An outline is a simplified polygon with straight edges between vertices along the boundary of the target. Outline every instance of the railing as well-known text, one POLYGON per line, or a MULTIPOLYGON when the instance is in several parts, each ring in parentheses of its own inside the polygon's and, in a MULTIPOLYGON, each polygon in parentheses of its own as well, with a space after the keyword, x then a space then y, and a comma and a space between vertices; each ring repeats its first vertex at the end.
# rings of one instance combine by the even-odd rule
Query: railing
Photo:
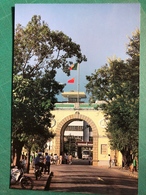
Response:
POLYGON ((82 103, 79 104, 75 103, 56 103, 55 105, 55 109, 61 109, 59 110, 63 109, 67 110, 70 109, 68 110, 72 109, 75 110, 76 109, 83 110, 87 109, 90 110, 94 110, 97 106, 97 104, 82 103))

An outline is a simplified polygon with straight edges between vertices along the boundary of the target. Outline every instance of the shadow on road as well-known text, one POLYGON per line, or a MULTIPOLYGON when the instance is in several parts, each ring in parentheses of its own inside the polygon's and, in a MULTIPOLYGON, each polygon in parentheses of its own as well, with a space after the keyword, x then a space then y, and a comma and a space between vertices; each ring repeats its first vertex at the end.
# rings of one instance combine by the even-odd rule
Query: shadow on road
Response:
POLYGON ((109 169, 108 166, 99 167, 97 166, 91 166, 89 165, 87 160, 83 160, 79 159, 73 161, 72 165, 65 164, 57 166, 52 166, 51 169, 53 171, 54 175, 51 180, 49 191, 64 192, 76 192, 86 194, 119 195, 137 195, 138 193, 138 180, 135 178, 128 176, 128 174, 119 169, 115 168, 116 169, 113 168, 109 169))

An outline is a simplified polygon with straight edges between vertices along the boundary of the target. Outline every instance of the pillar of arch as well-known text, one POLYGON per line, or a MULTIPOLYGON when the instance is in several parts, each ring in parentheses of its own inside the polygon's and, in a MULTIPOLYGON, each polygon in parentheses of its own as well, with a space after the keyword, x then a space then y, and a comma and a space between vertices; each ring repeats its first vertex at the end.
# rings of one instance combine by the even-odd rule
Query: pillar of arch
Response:
POLYGON ((85 121, 91 126, 93 135, 93 165, 98 165, 98 130, 95 124, 92 120, 92 119, 87 116, 81 114, 77 111, 76 113, 68 116, 63 119, 58 125, 56 129, 56 133, 55 140, 56 144, 55 145, 56 153, 59 154, 60 154, 60 152, 62 148, 61 149, 62 145, 61 147, 61 140, 63 143, 63 136, 65 128, 69 125, 68 124, 72 122, 72 121, 79 120, 85 121))

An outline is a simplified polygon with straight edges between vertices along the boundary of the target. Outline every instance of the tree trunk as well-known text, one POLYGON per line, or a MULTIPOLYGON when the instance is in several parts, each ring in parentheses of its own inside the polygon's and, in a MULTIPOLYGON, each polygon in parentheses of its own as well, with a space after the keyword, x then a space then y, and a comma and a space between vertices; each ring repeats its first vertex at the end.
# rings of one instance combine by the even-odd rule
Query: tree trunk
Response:
POLYGON ((16 163, 17 167, 20 163, 20 162, 22 151, 23 145, 20 141, 20 145, 19 145, 16 150, 17 156, 16 163))
POLYGON ((24 143, 19 141, 20 140, 14 139, 13 142, 13 164, 17 166, 19 166, 20 162, 21 155, 22 149, 24 145, 24 143))
POLYGON ((16 149, 13 149, 13 155, 12 153, 13 157, 12 156, 13 161, 12 166, 16 166, 16 160, 17 158, 16 149))
POLYGON ((29 173, 30 167, 30 160, 31 148, 28 149, 27 157, 26 168, 26 172, 29 173))

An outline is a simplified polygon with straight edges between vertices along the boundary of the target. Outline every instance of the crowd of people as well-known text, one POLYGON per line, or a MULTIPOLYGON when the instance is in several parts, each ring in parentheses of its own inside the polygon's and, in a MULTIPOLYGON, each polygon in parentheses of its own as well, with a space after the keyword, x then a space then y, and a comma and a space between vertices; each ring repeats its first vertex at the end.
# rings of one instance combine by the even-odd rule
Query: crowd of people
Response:
MULTIPOLYGON (((124 169, 125 168, 130 170, 130 172, 135 173, 133 172, 137 172, 138 162, 138 160, 136 156, 133 158, 132 157, 129 159, 127 159, 123 157, 122 160, 122 169, 124 169)), ((115 155, 112 159, 111 156, 112 155, 108 154, 109 166, 110 169, 111 167, 112 166, 116 166, 116 162, 115 155)))
POLYGON ((38 166, 41 167, 41 171, 45 173, 48 173, 49 175, 50 171, 50 165, 55 164, 55 165, 66 164, 72 164, 72 155, 70 154, 71 155, 67 154, 62 155, 58 156, 57 154, 48 155, 50 154, 46 153, 45 154, 44 156, 43 153, 38 153, 36 157, 35 157, 33 161, 32 159, 32 166, 34 167, 38 166))
POLYGON ((37 156, 34 160, 34 162, 35 168, 37 166, 41 167, 41 171, 45 173, 48 172, 49 175, 50 171, 50 157, 47 152, 46 154, 45 152, 45 156, 44 156, 40 153, 39 152, 37 156))
POLYGON ((70 155, 68 154, 64 154, 64 163, 67 164, 72 164, 72 155, 70 153, 70 155))
MULTIPOLYGON (((45 153, 45 154, 42 152, 35 152, 37 153, 32 153, 30 157, 30 165, 32 168, 36 168, 34 167, 37 166, 41 167, 43 172, 47 172, 50 171, 50 165, 56 165, 67 164, 71 165, 73 161, 73 157, 72 154, 67 153, 61 154, 63 155, 51 154, 45 153)), ((22 161, 24 165, 24 168, 27 160, 27 153, 26 155, 22 154, 22 161)), ((89 164, 92 164, 92 157, 89 157, 88 160, 89 160, 89 164)))
MULTIPOLYGON (((50 155, 47 153, 37 152, 39 153, 32 153, 34 154, 30 156, 30 164, 34 169, 36 165, 37 166, 41 167, 43 172, 46 173, 47 171, 49 175, 50 169, 50 165, 56 165, 67 164, 71 165, 73 161, 72 162, 73 158, 71 154, 65 153, 64 154, 59 156, 56 154, 50 154, 50 155)), ((127 164, 127 169, 130 169, 131 172, 137 172, 137 168, 138 164, 137 161, 138 161, 136 157, 135 157, 129 161, 125 161, 123 157, 122 162, 122 168, 125 168, 127 164)), ((112 158, 110 154, 108 154, 109 168, 113 167, 111 166, 116 166, 116 160, 115 156, 113 157, 112 158)), ((27 153, 25 156, 23 152, 21 159, 21 167, 22 165, 25 170, 27 158, 27 153)), ((89 157, 88 160, 89 160, 89 164, 92 164, 92 157, 89 157)))

